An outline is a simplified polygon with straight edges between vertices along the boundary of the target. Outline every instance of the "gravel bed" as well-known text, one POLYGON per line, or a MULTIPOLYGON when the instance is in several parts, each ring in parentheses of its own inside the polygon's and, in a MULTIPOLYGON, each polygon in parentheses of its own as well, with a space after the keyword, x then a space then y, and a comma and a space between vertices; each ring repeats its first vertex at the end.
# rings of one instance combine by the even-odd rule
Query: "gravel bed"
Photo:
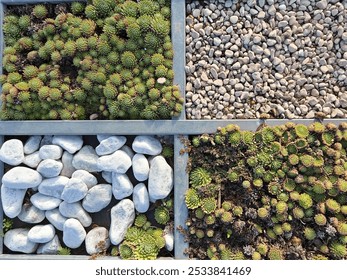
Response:
POLYGON ((347 114, 347 1, 327 0, 316 1, 302 0, 234 0, 213 0, 209 1, 187 1, 186 12, 186 73, 187 77, 186 92, 186 113, 188 119, 248 119, 266 116, 270 118, 312 118, 318 116, 328 118, 345 118, 347 114))

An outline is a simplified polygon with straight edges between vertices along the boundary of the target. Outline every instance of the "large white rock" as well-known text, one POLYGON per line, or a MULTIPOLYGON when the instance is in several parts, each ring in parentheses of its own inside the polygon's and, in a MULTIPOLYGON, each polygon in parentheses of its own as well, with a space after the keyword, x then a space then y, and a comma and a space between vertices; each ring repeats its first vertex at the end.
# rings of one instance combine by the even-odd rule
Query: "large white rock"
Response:
POLYGON ((63 241, 66 246, 73 249, 78 248, 82 244, 85 239, 86 235, 86 232, 83 226, 78 219, 70 218, 64 223, 63 232, 63 241))
POLYGON ((122 136, 112 136, 102 140, 95 150, 96 152, 99 156, 108 155, 113 153, 119 149, 125 144, 127 140, 126 137, 122 136))
POLYGON ((46 243, 50 241, 54 238, 55 234, 55 229, 52 224, 48 224, 46 225, 37 225, 31 228, 28 233, 28 238, 31 242, 40 243, 46 243))
POLYGON ((150 167, 148 183, 148 189, 150 198, 156 200, 165 198, 169 195, 172 190, 173 186, 173 171, 170 165, 166 161, 164 157, 160 156, 157 156, 152 159, 150 167))
POLYGON ((112 197, 112 186, 108 184, 99 184, 89 189, 87 193, 82 202, 82 206, 87 212, 91 213, 95 213, 100 211, 106 207, 108 206, 111 201, 112 197))
POLYGON ((37 254, 43 254, 54 255, 58 254, 59 249, 61 246, 59 239, 57 235, 55 235, 53 239, 50 241, 46 243, 42 244, 40 244, 37 250, 37 254))
POLYGON ((79 201, 83 199, 86 195, 88 191, 87 185, 80 179, 76 178, 71 178, 66 185, 62 193, 61 198, 66 202, 71 203, 79 201))
POLYGON ((142 154, 135 154, 132 159, 132 168, 135 179, 141 182, 146 180, 148 179, 149 171, 149 164, 147 158, 142 154))
POLYGON ((20 213, 22 209, 22 206, 26 191, 25 189, 14 189, 8 188, 2 184, 1 189, 1 197, 2 207, 4 212, 9 218, 13 218, 17 217, 20 213))
POLYGON ((61 214, 58 208, 54 208, 56 209, 50 210, 45 212, 45 215, 48 221, 57 229, 61 231, 63 231, 63 226, 67 218, 62 215, 61 214))
POLYGON ((4 142, 0 149, 0 161, 1 161, 7 164, 14 166, 18 165, 22 163, 24 159, 24 155, 23 144, 20 140, 16 139, 11 139, 4 142))
POLYGON ((92 174, 87 171, 83 170, 77 170, 72 174, 72 178, 75 178, 80 179, 87 185, 88 189, 89 189, 94 186, 97 185, 97 178, 92 174))
POLYGON ((57 176, 60 174, 63 167, 63 166, 62 162, 56 160, 50 159, 46 159, 42 161, 41 161, 37 168, 37 170, 43 177, 48 178, 52 178, 57 176))
POLYGON ((23 163, 29 167, 34 168, 36 168, 42 160, 39 155, 39 152, 37 151, 33 153, 25 156, 23 163))
POLYGON ((144 136, 140 135, 142 136, 136 136, 134 140, 132 145, 132 149, 137 153, 149 155, 159 155, 162 151, 162 146, 159 140, 155 138, 152 136, 144 136))
POLYGON ((146 184, 140 183, 134 187, 133 194, 133 202, 136 210, 140 213, 146 213, 149 208, 149 197, 147 189, 145 185, 146 184))
POLYGON ((39 154, 42 160, 43 159, 54 159, 56 160, 61 158, 63 151, 63 150, 60 146, 54 145, 43 145, 39 150, 39 154))
POLYGON ((11 169, 3 175, 2 182, 6 187, 16 189, 23 189, 34 188, 38 186, 41 182, 42 181, 42 177, 38 171, 25 167, 21 166, 18 166, 11 169))
POLYGON ((87 233, 85 240, 86 250, 89 255, 98 254, 104 252, 108 249, 110 245, 110 241, 108 231, 106 228, 102 227, 95 227, 87 233))
POLYGON ((79 220, 84 227, 88 227, 92 224, 92 219, 88 213, 83 209, 80 202, 70 203, 63 201, 59 206, 59 210, 61 214, 67 218, 74 218, 79 220))
POLYGON ((42 137, 38 135, 33 135, 35 136, 30 136, 27 140, 24 145, 24 153, 28 155, 33 153, 39 150, 42 137))
POLYGON ((83 142, 82 136, 70 135, 57 135, 53 137, 52 142, 52 143, 61 147, 65 150, 71 154, 73 154, 80 150, 82 148, 83 142))
POLYGON ((6 232, 4 238, 4 245, 12 251, 30 254, 35 252, 39 244, 29 241, 28 236, 29 229, 25 228, 15 228, 17 229, 13 229, 6 232))
POLYGON ((60 175, 68 177, 71 177, 72 175, 76 170, 73 166, 72 163, 73 159, 73 155, 66 151, 65 151, 62 156, 62 159, 63 167, 61 171, 60 175))
POLYGON ((54 209, 58 207, 62 201, 61 199, 52 196, 48 196, 38 192, 38 193, 33 194, 30 198, 31 203, 36 207, 41 210, 45 211, 46 210, 50 210, 54 209))
POLYGON ((46 195, 55 197, 60 199, 65 186, 68 182, 69 180, 70 179, 64 176, 59 176, 52 178, 44 179, 39 186, 38 189, 39 192, 46 195))
POLYGON ((114 197, 118 200, 120 200, 131 195, 133 192, 133 185, 129 178, 126 174, 112 173, 112 190, 114 197))
POLYGON ((89 172, 97 172, 101 171, 101 170, 98 166, 97 162, 99 158, 94 149, 92 146, 87 145, 83 147, 74 155, 74 157, 72 163, 72 164, 76 170, 80 169, 85 170, 89 172))
POLYGON ((122 200, 116 205, 111 209, 111 222, 109 234, 110 238, 112 244, 117 245, 122 242, 124 238, 128 228, 133 224, 135 217, 135 212, 134 203, 129 199, 122 200))
POLYGON ((26 223, 35 224, 41 223, 45 218, 45 211, 39 209, 33 205, 29 203, 24 203, 22 207, 22 209, 19 215, 18 216, 19 220, 20 220, 26 223))
POLYGON ((98 159, 97 163, 100 170, 113 172, 125 174, 131 166, 132 162, 130 157, 123 151, 119 150, 117 150, 117 151, 110 155, 102 156, 98 159))

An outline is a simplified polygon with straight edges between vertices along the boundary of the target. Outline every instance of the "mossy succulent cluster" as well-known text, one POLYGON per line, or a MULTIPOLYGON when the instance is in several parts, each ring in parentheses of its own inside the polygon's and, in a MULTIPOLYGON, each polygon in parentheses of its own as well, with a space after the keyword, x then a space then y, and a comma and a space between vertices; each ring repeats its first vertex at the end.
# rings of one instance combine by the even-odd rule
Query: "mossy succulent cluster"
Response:
POLYGON ((17 120, 28 119, 84 119, 88 118, 111 119, 168 119, 179 114, 182 109, 183 100, 177 86, 173 85, 173 74, 172 66, 173 52, 170 34, 170 0, 143 0, 139 1, 123 0, 92 0, 85 3, 74 2, 70 4, 50 5, 39 4, 26 8, 27 13, 18 13, 15 6, 9 8, 4 19, 3 28, 5 39, 3 62, 4 75, 0 79, 2 86, 2 99, 1 118, 17 120))
POLYGON ((190 141, 190 186, 186 193, 185 200, 189 210, 189 218, 187 222, 187 236, 191 245, 187 252, 190 257, 206 259, 346 259, 347 252, 347 124, 324 124, 316 122, 308 126, 288 122, 287 124, 273 127, 265 126, 255 132, 243 131, 237 126, 232 124, 218 130, 215 134, 195 136, 190 141))
POLYGON ((145 214, 139 214, 136 218, 133 226, 128 229, 123 242, 119 246, 115 255, 119 255, 122 259, 150 260, 156 260, 161 249, 165 247, 164 231, 163 229, 153 226, 145 214))

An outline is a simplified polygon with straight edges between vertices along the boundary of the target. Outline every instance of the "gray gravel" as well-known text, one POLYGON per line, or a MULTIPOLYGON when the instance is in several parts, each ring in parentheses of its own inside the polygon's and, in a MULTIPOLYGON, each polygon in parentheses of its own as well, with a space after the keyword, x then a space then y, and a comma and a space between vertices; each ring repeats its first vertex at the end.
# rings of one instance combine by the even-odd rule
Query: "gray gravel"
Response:
POLYGON ((347 114, 347 1, 329 0, 314 1, 306 0, 206 0, 187 3, 186 38, 186 65, 185 69, 187 77, 186 92, 186 111, 188 119, 211 119, 258 118, 265 114, 273 118, 313 118, 318 111, 324 113, 327 118, 345 118, 347 114))

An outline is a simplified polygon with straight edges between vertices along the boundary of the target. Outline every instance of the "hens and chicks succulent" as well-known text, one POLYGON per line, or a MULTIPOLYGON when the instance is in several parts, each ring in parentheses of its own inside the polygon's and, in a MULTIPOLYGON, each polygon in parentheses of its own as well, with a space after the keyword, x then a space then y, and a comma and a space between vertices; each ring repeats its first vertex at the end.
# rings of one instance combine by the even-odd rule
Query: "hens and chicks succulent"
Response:
POLYGON ((191 257, 217 259, 344 259, 347 254, 347 123, 342 123, 338 126, 330 123, 325 125, 317 122, 307 126, 290 122, 284 125, 272 127, 266 126, 256 132, 242 131, 235 124, 219 129, 215 134, 195 136, 191 139, 190 162, 190 187, 186 193, 185 200, 190 213, 187 223, 187 233, 190 243, 190 247, 187 253, 191 257))
POLYGON ((173 52, 170 34, 170 0, 143 0, 139 1, 123 0, 93 0, 86 3, 74 2, 70 6, 36 5, 29 8, 30 14, 17 15, 9 10, 4 19, 3 28, 6 47, 3 54, 3 74, 0 79, 2 86, 2 99, 1 118, 17 120, 28 119, 61 119, 65 120, 93 118, 106 119, 168 119, 179 114, 182 109, 183 100, 177 86, 173 85, 173 74, 172 66, 173 52))

